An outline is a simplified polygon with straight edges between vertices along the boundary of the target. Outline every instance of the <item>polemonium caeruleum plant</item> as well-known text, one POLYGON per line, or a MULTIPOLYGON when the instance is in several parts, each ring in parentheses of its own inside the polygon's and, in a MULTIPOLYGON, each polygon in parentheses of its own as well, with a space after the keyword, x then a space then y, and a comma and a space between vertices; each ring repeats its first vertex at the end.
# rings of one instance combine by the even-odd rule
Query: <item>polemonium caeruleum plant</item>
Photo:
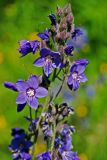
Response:
POLYGON ((29 107, 30 116, 25 117, 29 124, 28 128, 28 132, 21 128, 12 128, 12 139, 9 146, 9 150, 11 151, 13 160, 35 160, 33 159, 42 160, 79 160, 77 153, 73 151, 72 146, 72 133, 74 132, 74 128, 67 123, 67 117, 74 113, 74 109, 64 102, 61 102, 56 104, 56 100, 60 93, 63 87, 65 81, 71 91, 73 90, 75 91, 79 88, 81 83, 87 81, 87 77, 84 73, 89 60, 83 59, 73 61, 74 53, 75 48, 81 48, 87 40, 86 37, 86 33, 83 28, 75 27, 74 22, 74 18, 72 13, 70 3, 63 8, 57 7, 56 14, 50 13, 49 18, 51 23, 51 27, 40 33, 38 33, 38 37, 40 37, 40 41, 36 40, 32 41, 24 40, 19 41, 19 52, 22 58, 23 57, 30 53, 36 54, 36 51, 39 51, 39 56, 33 63, 34 67, 42 67, 43 71, 42 75, 30 75, 28 80, 19 80, 15 83, 9 82, 4 82, 4 86, 19 93, 16 99, 17 108, 17 112, 21 112, 27 104, 29 107), (47 143, 47 151, 36 156, 35 157, 36 143, 41 129, 43 133, 44 139, 47 143), (53 91, 56 79, 60 82, 60 86, 55 94, 53 94, 53 91), (44 104, 39 104, 39 99, 46 96, 44 104), (33 117, 32 112, 36 112, 35 117, 33 117), (42 107, 42 111, 38 110, 42 107))

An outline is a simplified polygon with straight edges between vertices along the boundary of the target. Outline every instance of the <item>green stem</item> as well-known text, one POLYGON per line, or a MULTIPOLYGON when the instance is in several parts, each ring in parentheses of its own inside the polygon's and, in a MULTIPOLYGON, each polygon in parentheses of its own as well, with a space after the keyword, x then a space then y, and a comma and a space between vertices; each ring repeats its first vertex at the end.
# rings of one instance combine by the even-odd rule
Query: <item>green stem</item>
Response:
POLYGON ((56 134, 56 126, 55 122, 52 126, 53 134, 51 145, 51 153, 53 150, 54 146, 54 142, 56 134))
MULTIPOLYGON (((39 131, 40 124, 42 117, 41 115, 40 117, 36 127, 36 132, 34 129, 34 140, 33 141, 34 145, 33 143, 32 154, 32 159, 35 159, 35 153, 34 155, 35 152, 36 144, 39 131)), ((51 90, 50 91, 51 87, 50 85, 49 89, 49 93, 47 97, 43 108, 41 113, 43 113, 46 109, 49 103, 49 99, 51 90)), ((31 112, 30 111, 30 113, 31 113, 31 112)))
POLYGON ((55 96, 54 100, 57 98, 61 91, 66 77, 65 74, 62 80, 62 83, 58 91, 55 96))

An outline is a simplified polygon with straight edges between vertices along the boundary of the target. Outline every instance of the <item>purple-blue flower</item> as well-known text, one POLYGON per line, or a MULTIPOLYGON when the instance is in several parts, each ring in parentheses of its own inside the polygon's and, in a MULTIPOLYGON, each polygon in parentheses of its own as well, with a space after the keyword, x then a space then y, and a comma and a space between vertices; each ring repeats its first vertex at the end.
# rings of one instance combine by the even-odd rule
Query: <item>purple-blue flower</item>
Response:
POLYGON ((45 152, 41 154, 39 154, 36 158, 39 160, 51 160, 51 154, 48 150, 47 152, 45 152))
POLYGON ((13 128, 12 130, 12 134, 10 134, 14 137, 13 138, 10 145, 9 144, 9 149, 12 153, 12 158, 13 160, 17 160, 22 159, 22 160, 26 159, 27 160, 31 160, 31 155, 29 154, 29 150, 33 143, 29 140, 27 139, 27 135, 25 131, 23 129, 17 128, 13 128))
POLYGON ((55 138, 55 149, 58 149, 58 154, 60 155, 61 159, 62 160, 79 160, 79 159, 76 153, 72 151, 72 140, 71 133, 74 132, 74 128, 73 127, 66 124, 65 124, 60 132, 60 133, 59 137, 55 138))
POLYGON ((18 49, 21 54, 22 54, 21 57, 25 56, 26 55, 31 52, 34 54, 39 48, 40 46, 40 42, 36 40, 32 41, 22 40, 19 42, 20 48, 18 49))
POLYGON ((42 48, 40 52, 40 57, 34 61, 34 65, 38 67, 43 67, 44 68, 44 72, 47 77, 50 75, 54 68, 62 68, 63 66, 63 64, 60 57, 60 53, 58 52, 54 52, 47 48, 42 48))
POLYGON ((65 54, 69 56, 73 56, 72 51, 73 53, 74 47, 70 45, 69 45, 64 49, 65 54))
POLYGON ((46 29, 44 32, 38 33, 38 36, 43 40, 44 40, 48 41, 49 39, 49 31, 46 29))
POLYGON ((68 40, 67 44, 70 45, 74 46, 74 48, 80 48, 80 49, 86 44, 88 40, 86 30, 83 28, 77 27, 79 28, 75 28, 74 32, 72 34, 72 38, 69 40, 68 40))
POLYGON ((71 67, 70 71, 70 75, 68 76, 68 80, 67 81, 68 85, 71 89, 76 90, 79 88, 81 82, 86 82, 87 80, 87 78, 84 73, 87 63, 88 65, 88 60, 84 59, 79 60, 75 61, 73 65, 71 67))
POLYGON ((19 90, 19 94, 16 100, 16 103, 19 104, 25 104, 27 102, 30 107, 34 109, 36 109, 37 108, 39 103, 38 102, 38 98, 41 98, 47 96, 48 92, 47 89, 44 88, 39 86, 39 81, 37 76, 33 75, 32 76, 31 75, 27 81, 25 81, 21 80, 16 82, 16 85, 18 92, 19 90))
POLYGON ((50 15, 49 13, 49 17, 51 21, 51 25, 56 25, 56 17, 52 12, 50 15))

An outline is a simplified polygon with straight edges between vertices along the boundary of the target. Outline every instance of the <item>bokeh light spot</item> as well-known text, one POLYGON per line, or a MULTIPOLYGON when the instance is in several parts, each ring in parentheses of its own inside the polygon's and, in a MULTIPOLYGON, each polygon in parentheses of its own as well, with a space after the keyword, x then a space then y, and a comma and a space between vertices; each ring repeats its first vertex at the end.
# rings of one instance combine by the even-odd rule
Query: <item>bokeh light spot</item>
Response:
POLYGON ((100 72, 103 73, 107 73, 107 63, 102 63, 100 66, 100 72))
POLYGON ((88 160, 88 158, 86 154, 85 153, 81 153, 79 156, 80 160, 88 160))
POLYGON ((41 41, 41 37, 40 39, 37 35, 39 33, 35 32, 31 32, 33 33, 30 33, 29 38, 31 40, 36 40, 41 41))
POLYGON ((2 115, 0 115, 0 129, 4 129, 6 126, 6 120, 4 116, 2 115))
POLYGON ((81 105, 77 107, 76 110, 77 115, 81 118, 85 117, 87 115, 88 111, 87 107, 85 105, 81 105))

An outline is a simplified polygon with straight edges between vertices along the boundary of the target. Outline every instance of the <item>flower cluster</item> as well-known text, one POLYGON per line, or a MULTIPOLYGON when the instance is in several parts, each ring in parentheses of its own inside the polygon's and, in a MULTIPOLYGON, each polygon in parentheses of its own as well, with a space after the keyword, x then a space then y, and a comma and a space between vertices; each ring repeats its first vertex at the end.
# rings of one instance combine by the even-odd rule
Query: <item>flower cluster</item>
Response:
MULTIPOLYGON (((55 147, 55 150, 58 150, 58 157, 60 157, 60 159, 65 160, 79 160, 79 159, 76 153, 72 151, 72 140, 71 135, 73 131, 74 133, 74 129, 73 127, 66 124, 65 123, 61 131, 58 131, 60 132, 56 134, 58 134, 56 139, 55 140, 55 145, 54 143, 55 147)), ((53 155, 54 157, 54 152, 53 155)))
POLYGON ((34 66, 42 68, 42 74, 38 76, 36 75, 30 75, 28 80, 19 80, 14 83, 6 81, 4 82, 4 86, 9 89, 18 92, 18 95, 16 99, 17 109, 18 112, 22 111, 26 105, 28 105, 30 114, 25 117, 29 123, 28 132, 26 132, 22 129, 16 128, 12 129, 12 134, 13 138, 9 146, 9 150, 12 151, 12 156, 13 160, 31 160, 35 159, 42 160, 79 160, 77 153, 72 150, 72 133, 74 132, 74 128, 67 124, 67 118, 74 113, 74 109, 65 102, 57 104, 56 100, 60 93, 63 87, 64 82, 68 86, 70 90, 76 91, 80 86, 80 82, 86 82, 87 78, 84 72, 88 64, 88 60, 84 59, 76 60, 75 61, 71 58, 75 56, 75 50, 84 46, 87 41, 86 33, 84 29, 79 27, 75 27, 74 23, 74 19, 71 8, 70 3, 63 8, 57 7, 56 14, 49 14, 49 19, 51 23, 49 28, 44 31, 37 34, 41 41, 35 40, 31 41, 27 40, 21 40, 19 43, 19 48, 18 50, 21 55, 21 58, 31 53, 35 54, 38 50, 39 56, 34 60, 33 64, 34 66), (38 137, 41 130, 47 145, 47 151, 35 156, 35 148, 38 137), (59 80, 59 84, 57 92, 53 95, 53 87, 55 84, 56 79, 59 80), (39 99, 45 97, 43 100, 43 105, 39 99))
POLYGON ((32 145, 33 145, 32 143, 28 138, 26 133, 23 129, 17 128, 13 128, 12 131, 12 133, 11 133, 13 137, 13 138, 10 145, 9 144, 9 149, 12 153, 12 156, 13 160, 17 160, 22 159, 31 160, 31 155, 29 154, 29 150, 32 145))

